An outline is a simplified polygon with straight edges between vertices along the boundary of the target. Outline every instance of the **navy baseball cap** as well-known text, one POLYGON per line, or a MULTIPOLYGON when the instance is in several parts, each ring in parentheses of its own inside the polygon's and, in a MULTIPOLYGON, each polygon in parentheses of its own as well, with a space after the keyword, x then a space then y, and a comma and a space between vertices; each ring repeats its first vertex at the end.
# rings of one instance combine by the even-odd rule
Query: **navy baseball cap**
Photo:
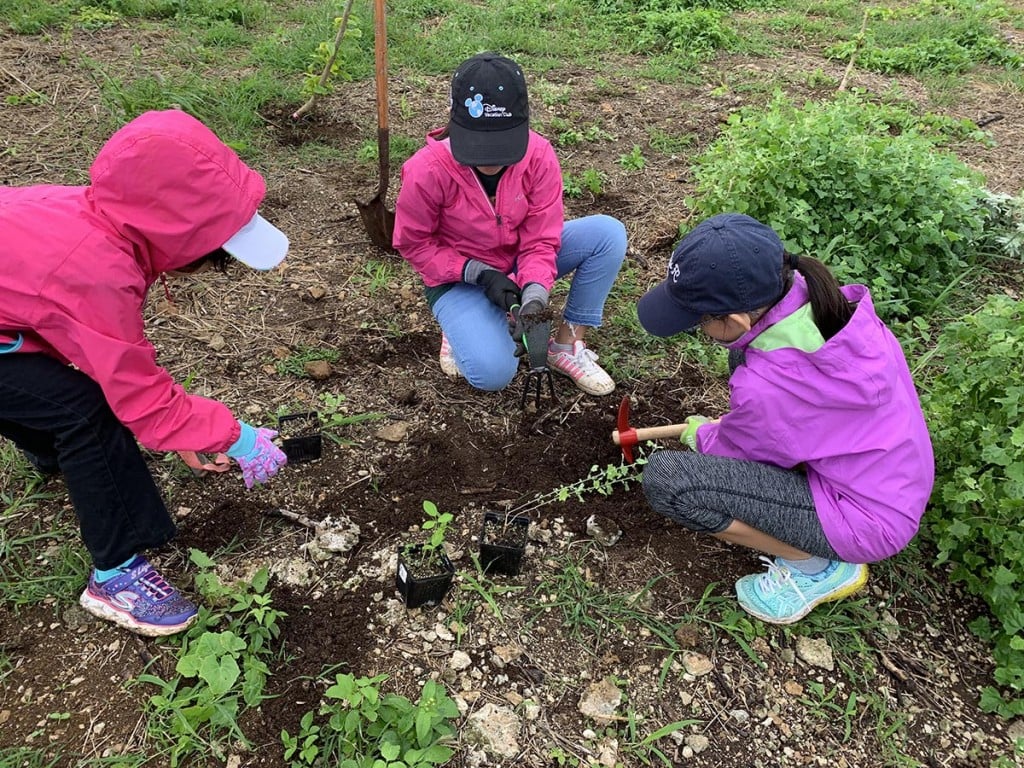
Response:
POLYGON ((452 153, 458 163, 471 166, 507 166, 518 162, 525 156, 529 138, 529 111, 526 82, 521 68, 510 59, 489 52, 479 54, 463 62, 456 71, 452 79, 450 116, 448 131, 452 153))
POLYGON ((697 328, 704 317, 752 311, 773 303, 784 293, 783 277, 784 245, 774 230, 747 215, 731 213, 717 215, 701 222, 679 242, 670 259, 667 278, 640 298, 637 309, 640 323, 652 335, 665 337, 697 328))

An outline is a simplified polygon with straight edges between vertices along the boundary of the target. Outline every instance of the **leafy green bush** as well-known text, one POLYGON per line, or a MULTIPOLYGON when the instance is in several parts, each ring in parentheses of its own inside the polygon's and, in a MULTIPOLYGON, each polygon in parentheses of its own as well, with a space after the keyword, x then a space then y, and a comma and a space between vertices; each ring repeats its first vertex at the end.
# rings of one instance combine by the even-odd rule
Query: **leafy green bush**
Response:
POLYGON ((744 212, 772 226, 791 249, 824 259, 843 282, 856 281, 869 285, 880 313, 889 318, 928 312, 944 290, 976 257, 975 243, 982 237, 988 218, 982 176, 937 146, 946 127, 961 131, 963 126, 921 121, 902 109, 874 104, 857 95, 843 93, 835 101, 796 106, 779 94, 763 109, 747 108, 732 115, 721 135, 696 162, 697 197, 689 202, 701 218, 725 211, 744 212))
POLYGON ((644 11, 628 17, 626 23, 629 29, 627 39, 633 40, 633 50, 646 53, 668 53, 695 60, 705 58, 718 49, 728 49, 738 43, 738 37, 728 26, 726 13, 718 10, 701 8, 670 11, 644 11))
POLYGON ((248 742, 238 723, 241 713, 262 703, 271 658, 284 613, 273 608, 267 587, 269 578, 266 568, 260 569, 249 582, 224 585, 214 571, 215 563, 201 551, 192 549, 190 560, 201 569, 196 575, 196 588, 204 600, 196 622, 181 639, 181 650, 174 668, 175 675, 165 679, 155 674, 141 674, 136 681, 157 687, 147 704, 147 730, 154 744, 167 756, 170 766, 191 765, 198 755, 210 753, 219 760, 225 760, 233 744, 248 742))
POLYGON ((993 295, 978 312, 944 328, 939 336, 935 359, 941 370, 922 399, 933 438, 936 460, 936 484, 924 531, 938 545, 938 563, 953 563, 951 577, 985 600, 993 614, 972 622, 972 629, 992 644, 996 664, 995 681, 1009 693, 1005 698, 992 686, 982 693, 982 708, 1007 716, 1024 714, 1024 609, 1020 595, 1024 589, 1024 417, 1024 302, 993 295))

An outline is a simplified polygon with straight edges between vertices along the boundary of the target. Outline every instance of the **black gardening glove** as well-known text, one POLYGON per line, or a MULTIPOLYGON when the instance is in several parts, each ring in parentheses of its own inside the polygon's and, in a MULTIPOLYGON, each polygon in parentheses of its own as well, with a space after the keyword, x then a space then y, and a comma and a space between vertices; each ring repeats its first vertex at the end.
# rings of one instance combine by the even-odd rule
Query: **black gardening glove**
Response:
POLYGON ((518 312, 513 336, 517 344, 521 343, 525 350, 531 371, 546 369, 547 363, 548 341, 550 337, 550 321, 545 303, 539 299, 531 299, 518 312))
POLYGON ((463 268, 463 281, 483 286, 487 298, 500 309, 507 312, 512 307, 520 303, 520 288, 507 275, 478 261, 470 259, 463 268))

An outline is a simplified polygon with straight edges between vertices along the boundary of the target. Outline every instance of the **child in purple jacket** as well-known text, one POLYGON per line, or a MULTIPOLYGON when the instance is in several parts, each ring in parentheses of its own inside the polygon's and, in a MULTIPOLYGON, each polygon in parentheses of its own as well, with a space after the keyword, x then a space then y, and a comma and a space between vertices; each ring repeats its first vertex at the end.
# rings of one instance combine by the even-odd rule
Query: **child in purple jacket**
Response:
POLYGON ((673 251, 667 278, 639 300, 638 318, 648 333, 661 337, 698 329, 731 351, 730 410, 716 421, 692 415, 681 440, 694 452, 666 451, 654 452, 644 470, 643 488, 652 508, 693 530, 766 553, 767 572, 745 576, 735 583, 739 603, 747 612, 769 623, 786 624, 799 620, 819 604, 848 596, 866 584, 868 563, 885 559, 902 550, 916 533, 932 489, 935 468, 929 434, 900 344, 875 314, 868 290, 859 284, 840 287, 831 272, 817 260, 787 253, 774 230, 743 214, 721 214, 701 222, 673 251))
POLYGON ((615 384, 583 340, 587 329, 601 325, 605 302, 625 256, 627 244, 624 225, 613 217, 597 215, 564 222, 561 169, 550 142, 529 128, 529 107, 524 73, 514 61, 493 53, 481 53, 463 62, 452 77, 449 123, 427 135, 426 145, 404 164, 397 203, 393 245, 423 279, 427 300, 442 329, 439 365, 448 377, 464 376, 473 387, 493 392, 507 387, 520 366, 506 313, 516 306, 525 327, 539 329, 531 346, 527 340, 531 370, 546 368, 570 378, 583 391, 599 397, 613 392, 615 384), (550 323, 546 319, 550 291, 556 279, 572 274, 572 279, 559 326, 549 340, 550 323))

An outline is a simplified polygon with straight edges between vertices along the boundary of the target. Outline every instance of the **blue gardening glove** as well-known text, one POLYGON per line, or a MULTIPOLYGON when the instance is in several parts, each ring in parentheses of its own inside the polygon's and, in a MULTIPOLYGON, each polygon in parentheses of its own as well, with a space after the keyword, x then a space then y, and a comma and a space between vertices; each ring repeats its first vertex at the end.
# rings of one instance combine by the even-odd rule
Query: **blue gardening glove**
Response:
POLYGON ((287 462, 287 456, 272 441, 278 432, 265 428, 255 428, 239 420, 241 431, 239 439, 226 451, 227 455, 237 461, 242 470, 243 480, 247 489, 251 489, 255 483, 265 483, 279 471, 287 462))
POLYGON ((488 299, 503 311, 508 311, 515 305, 520 303, 520 290, 517 284, 500 271, 474 259, 469 259, 463 267, 463 281, 482 286, 488 299))
POLYGON ((696 433, 699 427, 704 424, 709 423, 711 419, 698 415, 694 415, 687 418, 686 423, 686 428, 680 436, 680 441, 689 447, 692 451, 697 451, 696 433))

